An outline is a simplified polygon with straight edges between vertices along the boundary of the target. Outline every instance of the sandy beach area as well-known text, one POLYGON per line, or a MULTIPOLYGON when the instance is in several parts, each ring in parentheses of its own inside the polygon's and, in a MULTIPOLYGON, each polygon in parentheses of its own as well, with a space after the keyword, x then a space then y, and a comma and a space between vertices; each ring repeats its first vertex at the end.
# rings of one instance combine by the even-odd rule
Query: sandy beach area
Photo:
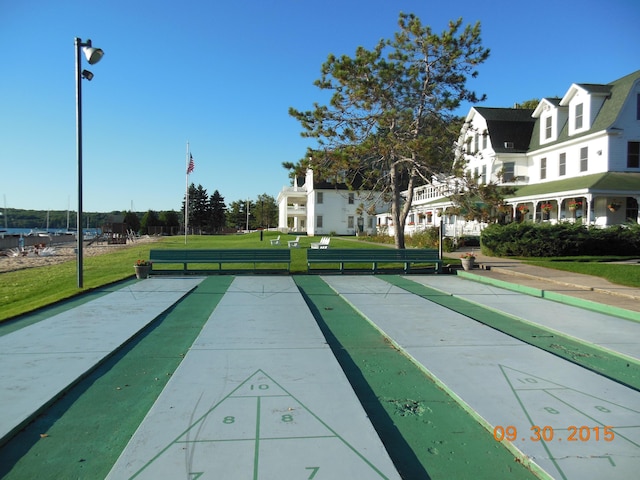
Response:
MULTIPOLYGON (((69 243, 60 245, 53 246, 54 254, 46 256, 39 256, 32 254, 25 256, 0 256, 0 273, 1 273, 61 263, 77 259, 75 251, 76 243, 69 243)), ((126 244, 116 244, 110 245, 105 243, 99 244, 92 244, 83 248, 83 257, 90 257, 104 254, 112 252, 116 250, 133 247, 145 243, 151 243, 157 241, 159 237, 144 236, 139 238, 134 242, 129 242, 126 244)))

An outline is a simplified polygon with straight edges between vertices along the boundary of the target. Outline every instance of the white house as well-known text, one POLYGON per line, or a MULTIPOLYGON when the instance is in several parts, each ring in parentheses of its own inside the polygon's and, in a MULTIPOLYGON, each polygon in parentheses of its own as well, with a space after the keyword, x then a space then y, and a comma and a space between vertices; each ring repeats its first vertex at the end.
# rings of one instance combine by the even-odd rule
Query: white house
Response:
MULTIPOLYGON (((580 219, 583 223, 604 226, 640 221, 637 207, 640 200, 640 70, 608 84, 572 84, 562 98, 543 98, 535 110, 508 108, 472 107, 459 137, 468 171, 474 174, 480 183, 491 182, 515 187, 515 193, 506 198, 509 209, 506 213, 507 221, 520 220, 554 222, 580 219)), ((416 190, 406 229, 407 233, 440 223, 441 217, 446 227, 445 232, 448 236, 478 235, 483 225, 475 221, 467 221, 459 215, 447 214, 451 204, 446 194, 458 187, 453 180, 420 187, 416 190)), ((387 216, 379 215, 380 224, 384 225, 387 216)))
POLYGON ((279 194, 277 199, 279 211, 278 229, 283 232, 306 232, 309 236, 334 234, 341 235, 355 235, 359 233, 373 234, 376 230, 376 214, 381 211, 386 211, 388 206, 377 193, 368 191, 350 191, 345 184, 328 182, 314 177, 313 170, 308 169, 304 178, 296 178, 293 186, 283 188, 279 194))

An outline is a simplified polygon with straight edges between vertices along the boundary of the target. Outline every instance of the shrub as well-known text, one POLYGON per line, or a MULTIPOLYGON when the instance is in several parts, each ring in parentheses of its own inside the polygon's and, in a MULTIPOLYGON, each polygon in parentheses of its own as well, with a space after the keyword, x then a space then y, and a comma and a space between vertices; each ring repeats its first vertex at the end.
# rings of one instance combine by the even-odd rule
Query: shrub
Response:
POLYGON ((640 255, 640 226, 636 224, 603 228, 590 227, 579 224, 568 223, 548 224, 537 224, 528 222, 503 225, 493 224, 484 229, 481 236, 482 251, 489 255, 504 256, 547 257, 589 255, 597 256, 614 254, 623 256, 640 255))

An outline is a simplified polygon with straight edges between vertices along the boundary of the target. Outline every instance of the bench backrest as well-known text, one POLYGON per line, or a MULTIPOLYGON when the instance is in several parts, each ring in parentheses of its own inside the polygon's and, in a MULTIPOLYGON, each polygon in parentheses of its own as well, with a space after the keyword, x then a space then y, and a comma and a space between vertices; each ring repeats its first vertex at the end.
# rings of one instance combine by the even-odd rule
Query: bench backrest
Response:
POLYGON ((365 262, 384 261, 399 261, 397 262, 412 261, 414 262, 421 261, 427 262, 432 261, 439 261, 440 259, 438 250, 432 249, 396 249, 387 248, 383 249, 326 249, 328 250, 313 249, 307 250, 307 259, 312 260, 361 261, 365 262))
POLYGON ((152 249, 150 252, 150 262, 174 263, 204 263, 231 262, 236 261, 239 263, 248 261, 252 262, 257 261, 271 261, 275 263, 280 262, 290 262, 290 251, 282 249, 272 250, 266 249, 177 249, 156 250, 152 249))

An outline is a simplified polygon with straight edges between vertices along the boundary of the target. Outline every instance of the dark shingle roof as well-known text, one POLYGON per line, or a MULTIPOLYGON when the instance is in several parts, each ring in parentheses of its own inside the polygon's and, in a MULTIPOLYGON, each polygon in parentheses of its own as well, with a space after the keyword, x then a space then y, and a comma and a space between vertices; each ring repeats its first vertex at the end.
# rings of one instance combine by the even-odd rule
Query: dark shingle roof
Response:
POLYGON ((532 117, 533 109, 500 108, 474 107, 477 112, 486 120, 489 136, 492 143, 492 147, 496 153, 522 153, 527 151, 535 121, 532 117), (513 144, 513 148, 505 146, 507 142, 513 144))

